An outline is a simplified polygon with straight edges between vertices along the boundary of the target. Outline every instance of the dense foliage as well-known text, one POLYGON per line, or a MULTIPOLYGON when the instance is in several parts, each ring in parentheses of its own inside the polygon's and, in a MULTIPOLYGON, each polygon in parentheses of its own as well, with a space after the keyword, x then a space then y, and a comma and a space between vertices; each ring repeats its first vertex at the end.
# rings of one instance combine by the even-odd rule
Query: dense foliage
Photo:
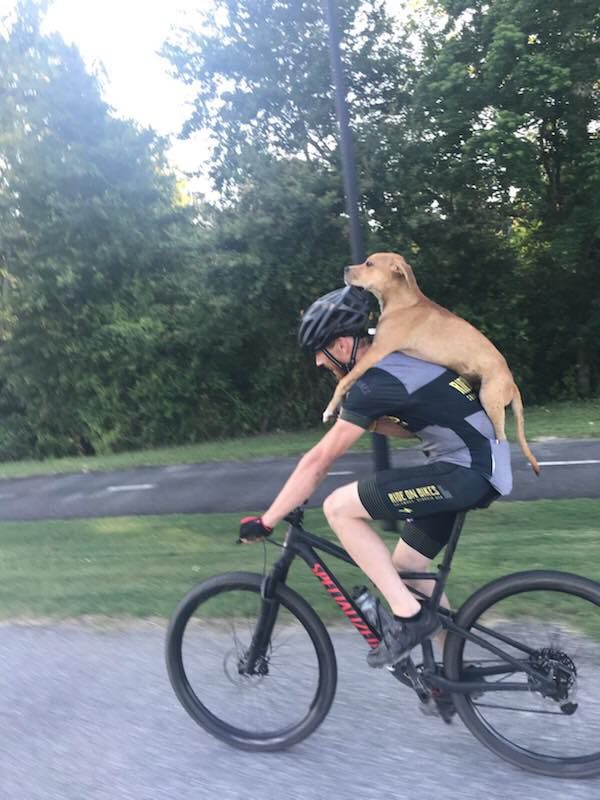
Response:
MULTIPOLYGON (((184 202, 165 160, 165 143, 152 132, 115 118, 76 50, 40 31, 40 6, 32 0, 21 0, 16 19, 0 37, 0 458, 43 456, 190 441, 226 434, 315 424, 329 388, 295 344, 298 313, 317 295, 338 285, 349 258, 323 0, 215 0, 216 14, 173 36, 162 50, 176 76, 194 86, 197 100, 182 135, 209 128, 216 143, 210 173, 220 198, 215 203, 184 202)), ((368 248, 402 251, 413 264, 424 291, 482 328, 507 355, 527 401, 597 394, 600 380, 600 293, 597 267, 600 254, 600 15, 596 0, 492 0, 431 0, 414 13, 391 18, 383 1, 338 0, 368 248)))

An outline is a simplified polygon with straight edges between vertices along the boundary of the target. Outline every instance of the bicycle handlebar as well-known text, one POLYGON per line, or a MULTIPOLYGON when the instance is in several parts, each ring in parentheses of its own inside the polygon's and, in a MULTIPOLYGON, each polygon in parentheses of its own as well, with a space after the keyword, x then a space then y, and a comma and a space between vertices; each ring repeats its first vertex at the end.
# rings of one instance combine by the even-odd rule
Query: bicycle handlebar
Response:
POLYGON ((284 520, 293 526, 298 527, 302 525, 304 514, 304 510, 303 506, 299 506, 294 509, 287 515, 284 518, 284 520))

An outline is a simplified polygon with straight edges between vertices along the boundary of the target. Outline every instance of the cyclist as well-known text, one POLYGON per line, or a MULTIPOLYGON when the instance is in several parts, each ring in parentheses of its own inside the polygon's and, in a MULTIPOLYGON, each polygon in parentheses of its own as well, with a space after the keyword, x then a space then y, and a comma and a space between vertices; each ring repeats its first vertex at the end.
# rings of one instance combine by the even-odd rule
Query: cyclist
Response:
MULTIPOLYGON (((333 491, 322 506, 328 522, 349 554, 385 597, 395 617, 384 630, 381 644, 366 655, 369 666, 378 667, 394 664, 438 629, 437 617, 426 604, 422 606, 399 577, 398 570, 424 572, 447 543, 457 511, 489 505, 493 500, 512 491, 509 443, 495 441, 492 425, 468 382, 450 370, 395 351, 366 372, 349 391, 334 426, 301 459, 274 501, 260 517, 246 517, 240 523, 240 540, 244 543, 259 541, 271 534, 273 527, 314 492, 335 460, 349 449, 366 430, 401 437, 418 436, 427 460, 426 465, 380 471, 367 480, 355 481, 333 491), (394 518, 406 521, 401 537, 392 554, 368 521, 394 518)), ((300 345, 315 353, 316 364, 330 369, 339 381, 367 351, 371 342, 368 334, 369 294, 355 287, 343 287, 316 300, 303 315, 298 336, 300 345)), ((413 586, 430 595, 433 582, 413 582, 413 586)))

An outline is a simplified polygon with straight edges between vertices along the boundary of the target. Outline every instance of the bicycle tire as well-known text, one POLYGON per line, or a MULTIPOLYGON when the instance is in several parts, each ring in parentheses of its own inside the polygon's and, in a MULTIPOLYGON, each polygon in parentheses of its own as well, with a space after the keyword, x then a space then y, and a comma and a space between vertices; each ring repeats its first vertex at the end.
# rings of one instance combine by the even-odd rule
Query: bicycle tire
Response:
MULTIPOLYGON (((596 630, 596 638, 590 643, 594 655, 587 658, 593 670, 600 648, 597 633, 600 628, 600 584, 592 580, 568 573, 543 570, 537 570, 510 574, 486 584, 467 599, 456 614, 455 623, 468 630, 487 612, 502 601, 519 602, 518 596, 528 594, 527 600, 536 600, 532 592, 558 592, 563 600, 565 596, 589 602, 596 606, 598 613, 591 621, 596 630)), ((466 726, 477 739, 503 759, 530 772, 561 778, 589 778, 600 774, 600 722, 594 723, 597 740, 598 751, 585 756, 552 755, 536 753, 512 742, 496 731, 483 719, 477 707, 480 697, 454 693, 453 700, 457 711, 466 726)), ((444 650, 444 667, 446 676, 451 680, 460 680, 465 662, 464 653, 467 640, 457 632, 448 632, 444 650)), ((547 738, 556 749, 569 746, 569 741, 552 735, 547 738)), ((556 624, 545 622, 550 635, 556 637, 556 624)), ((496 625, 509 624, 511 620, 502 619, 496 610, 496 625)), ((538 617, 532 624, 537 638, 536 624, 542 626, 538 617)), ((530 691, 522 693, 539 698, 539 693, 530 691)), ((493 697, 502 693, 484 693, 493 697)), ((552 705, 553 701, 545 699, 546 705, 552 705)), ((557 716, 562 719, 565 715, 559 712, 557 716)), ((567 635, 573 637, 574 633, 570 630, 567 635)), ((514 710, 528 712, 527 708, 514 710)), ((591 703, 600 701, 600 696, 591 703)), ((502 642, 495 643, 502 648, 502 642)))
MULTIPOLYGON (((259 607, 263 575, 247 572, 231 572, 215 576, 196 586, 180 601, 171 618, 166 637, 166 661, 169 678, 177 697, 192 719, 211 734, 237 748, 252 751, 276 751, 290 747, 310 735, 325 719, 334 698, 337 681, 337 663, 330 636, 317 614, 301 596, 289 587, 281 584, 275 588, 275 597, 281 606, 273 633, 277 636, 277 625, 285 608, 296 631, 294 620, 299 623, 298 634, 302 635, 302 629, 308 636, 308 640, 302 638, 305 653, 314 648, 318 678, 315 693, 299 720, 274 730, 253 730, 240 727, 240 723, 222 718, 198 694, 187 675, 184 652, 186 632, 191 619, 203 605, 216 598, 221 602, 227 593, 238 592, 243 599, 259 607)), ((237 632, 233 624, 234 648, 239 656, 240 640, 239 633, 248 640, 254 627, 251 623, 248 627, 241 625, 237 632)), ((215 683, 216 675, 214 670, 207 670, 208 674, 199 676, 203 691, 215 683)), ((226 661, 231 655, 231 647, 223 659, 223 673, 235 689, 235 668, 227 671, 226 661)), ((246 697, 253 684, 240 678, 239 684, 246 697)), ((297 675, 289 685, 289 702, 293 704, 292 691, 297 690, 297 675)), ((268 680, 273 672, 269 673, 260 680, 268 680)), ((238 706, 233 706, 234 714, 238 715, 238 706)), ((268 697, 263 691, 263 699, 267 701, 268 697)))

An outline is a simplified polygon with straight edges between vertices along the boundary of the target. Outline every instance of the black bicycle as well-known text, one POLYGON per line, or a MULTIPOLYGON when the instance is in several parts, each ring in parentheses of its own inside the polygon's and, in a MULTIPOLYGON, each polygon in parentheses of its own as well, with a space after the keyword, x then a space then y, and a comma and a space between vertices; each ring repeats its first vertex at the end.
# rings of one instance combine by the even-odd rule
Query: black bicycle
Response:
MULTIPOLYGON (((431 641, 421 644, 422 662, 413 661, 414 653, 388 669, 399 682, 413 689, 426 708, 436 704, 447 718, 454 710, 479 741, 507 761, 533 772, 557 777, 582 778, 600 774, 600 582, 558 571, 534 570, 506 575, 478 589, 456 612, 439 606, 465 516, 462 512, 457 518, 438 573, 400 573, 406 581, 434 580, 431 598, 412 590, 435 609, 446 632, 442 663, 436 662, 431 641)), ((347 618, 372 648, 379 643, 386 610, 382 605, 364 602, 364 588, 349 594, 317 554, 317 549, 353 565, 353 560, 341 547, 303 529, 301 508, 287 517, 288 527, 281 554, 267 575, 237 571, 218 575, 194 587, 177 606, 168 628, 166 652, 169 677, 179 700, 197 724, 229 744, 248 751, 274 751, 286 748, 309 736, 324 720, 334 699, 337 677, 336 657, 329 633, 312 607, 285 583, 294 558, 300 555, 347 618)))

